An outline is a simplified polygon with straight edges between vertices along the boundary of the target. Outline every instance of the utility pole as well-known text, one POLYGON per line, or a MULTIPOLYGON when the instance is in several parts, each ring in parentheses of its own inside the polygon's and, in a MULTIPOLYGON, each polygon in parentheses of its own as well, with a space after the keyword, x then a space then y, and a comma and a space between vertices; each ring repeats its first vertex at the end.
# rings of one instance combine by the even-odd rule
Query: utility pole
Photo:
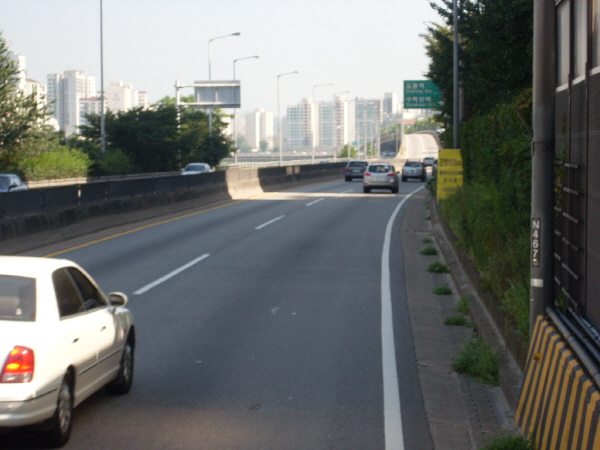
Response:
POLYGON ((546 308, 552 305, 554 300, 554 179, 555 131, 554 127, 555 107, 555 77, 556 69, 555 38, 556 34, 555 23, 555 2, 544 0, 534 0, 533 79, 533 129, 532 152, 532 229, 530 307, 530 329, 533 333, 536 318, 545 312, 546 308))
POLYGON ((458 4, 458 0, 453 0, 453 31, 454 35, 453 50, 453 145, 455 149, 459 149, 459 116, 460 112, 459 103, 460 99, 459 64, 459 47, 458 4))

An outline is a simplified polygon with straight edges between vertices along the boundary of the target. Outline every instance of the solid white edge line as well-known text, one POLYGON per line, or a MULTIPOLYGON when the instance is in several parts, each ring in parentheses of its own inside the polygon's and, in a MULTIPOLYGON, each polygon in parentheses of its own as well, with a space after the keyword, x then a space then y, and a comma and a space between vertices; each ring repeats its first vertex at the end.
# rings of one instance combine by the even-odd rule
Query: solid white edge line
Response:
POLYGON ((311 206, 324 200, 325 200, 325 198, 322 198, 315 200, 305 205, 307 206, 311 206))
POLYGON ((173 277, 203 260, 210 256, 209 254, 205 254, 195 259, 175 270, 166 275, 147 285, 134 292, 134 295, 140 295, 173 277))
POLYGON ((281 215, 283 216, 275 217, 277 218, 271 220, 256 227, 255 230, 259 230, 281 219, 285 217, 285 215, 281 215))
POLYGON ((383 392, 384 400, 384 416, 385 450, 404 450, 403 429, 401 411, 401 401, 399 391, 399 382, 396 361, 393 322, 390 271, 390 258, 391 236, 393 223, 398 213, 406 201, 415 193, 424 188, 423 186, 408 194, 398 205, 387 223, 384 241, 381 264, 381 297, 382 315, 381 319, 382 351, 383 392))

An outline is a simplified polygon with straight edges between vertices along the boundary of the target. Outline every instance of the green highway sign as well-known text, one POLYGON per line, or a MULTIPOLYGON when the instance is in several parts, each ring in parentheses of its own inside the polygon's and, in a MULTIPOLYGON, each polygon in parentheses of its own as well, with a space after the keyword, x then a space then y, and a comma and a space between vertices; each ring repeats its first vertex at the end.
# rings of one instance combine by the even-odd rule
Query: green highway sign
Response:
POLYGON ((404 80, 404 109, 438 109, 441 104, 443 103, 441 99, 441 93, 435 84, 429 80, 404 80))

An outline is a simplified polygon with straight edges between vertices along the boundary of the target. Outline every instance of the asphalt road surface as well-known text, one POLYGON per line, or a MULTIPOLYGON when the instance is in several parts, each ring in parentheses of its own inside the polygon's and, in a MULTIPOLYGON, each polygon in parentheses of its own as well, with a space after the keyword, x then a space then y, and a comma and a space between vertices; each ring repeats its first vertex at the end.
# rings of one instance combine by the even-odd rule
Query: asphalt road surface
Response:
MULTIPOLYGON (((402 250, 399 228, 412 199, 408 195, 424 185, 417 182, 403 183, 397 196, 383 190, 363 195, 361 182, 339 181, 210 208, 166 221, 138 225, 115 235, 91 236, 77 248, 65 248, 52 256, 74 260, 89 271, 105 291, 125 291, 137 323, 136 363, 133 390, 123 398, 99 392, 76 409, 73 433, 66 449, 354 449, 422 449, 433 448, 418 381, 406 303, 402 250)), ((25 434, 2 435, 0 448, 41 448, 25 434)))
POLYGON ((424 133, 422 134, 412 134, 404 136, 404 146, 406 149, 406 153, 404 157, 409 160, 413 160, 422 161, 425 156, 432 156, 437 159, 439 146, 438 146, 437 142, 433 136, 429 134, 424 133))

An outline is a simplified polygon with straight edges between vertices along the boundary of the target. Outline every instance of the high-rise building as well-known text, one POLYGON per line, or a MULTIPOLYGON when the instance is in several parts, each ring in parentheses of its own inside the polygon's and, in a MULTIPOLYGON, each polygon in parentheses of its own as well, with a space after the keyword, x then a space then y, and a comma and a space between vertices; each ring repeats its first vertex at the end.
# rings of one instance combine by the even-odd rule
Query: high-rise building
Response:
POLYGON ((105 91, 106 104, 106 108, 114 112, 125 111, 135 108, 140 107, 146 108, 148 106, 147 101, 147 96, 145 92, 141 92, 134 89, 132 83, 125 83, 122 81, 112 81, 105 91))
POLYGON ((273 128, 273 112, 268 112, 261 108, 257 108, 254 112, 246 114, 245 119, 246 124, 245 129, 245 138, 248 145, 254 150, 259 149, 261 141, 266 141, 270 149, 273 145, 273 137, 274 133, 273 128))
MULTIPOLYGON (((85 98, 81 98, 79 102, 80 107, 79 109, 80 117, 80 121, 79 126, 88 125, 88 121, 86 117, 89 114, 101 114, 101 97, 97 97, 85 98)), ((106 104, 106 98, 105 101, 106 104)))
POLYGON ((298 105, 287 108, 287 118, 284 137, 286 138, 283 146, 283 150, 294 150, 301 149, 308 150, 312 148, 312 141, 315 140, 315 145, 318 145, 317 135, 318 135, 317 125, 318 117, 318 110, 311 98, 305 98, 298 105))
POLYGON ((382 100, 378 99, 369 100, 365 99, 355 99, 355 111, 354 115, 355 125, 355 138, 359 151, 365 151, 367 146, 374 146, 378 140, 382 118, 383 109, 382 100))
POLYGON ((388 115, 392 115, 397 114, 398 110, 398 99, 396 93, 384 93, 383 108, 383 113, 388 115))
POLYGON ((8 53, 9 58, 15 63, 17 71, 17 88, 22 91, 25 91, 27 78, 26 75, 26 56, 15 53, 9 50, 8 53))
POLYGON ((50 111, 52 115, 58 122, 60 130, 64 131, 67 136, 78 132, 78 128, 81 124, 81 111, 80 99, 94 97, 96 93, 96 87, 95 78, 91 76, 86 76, 83 71, 75 70, 69 70, 61 74, 51 74, 47 76, 48 86, 48 102, 50 111))

